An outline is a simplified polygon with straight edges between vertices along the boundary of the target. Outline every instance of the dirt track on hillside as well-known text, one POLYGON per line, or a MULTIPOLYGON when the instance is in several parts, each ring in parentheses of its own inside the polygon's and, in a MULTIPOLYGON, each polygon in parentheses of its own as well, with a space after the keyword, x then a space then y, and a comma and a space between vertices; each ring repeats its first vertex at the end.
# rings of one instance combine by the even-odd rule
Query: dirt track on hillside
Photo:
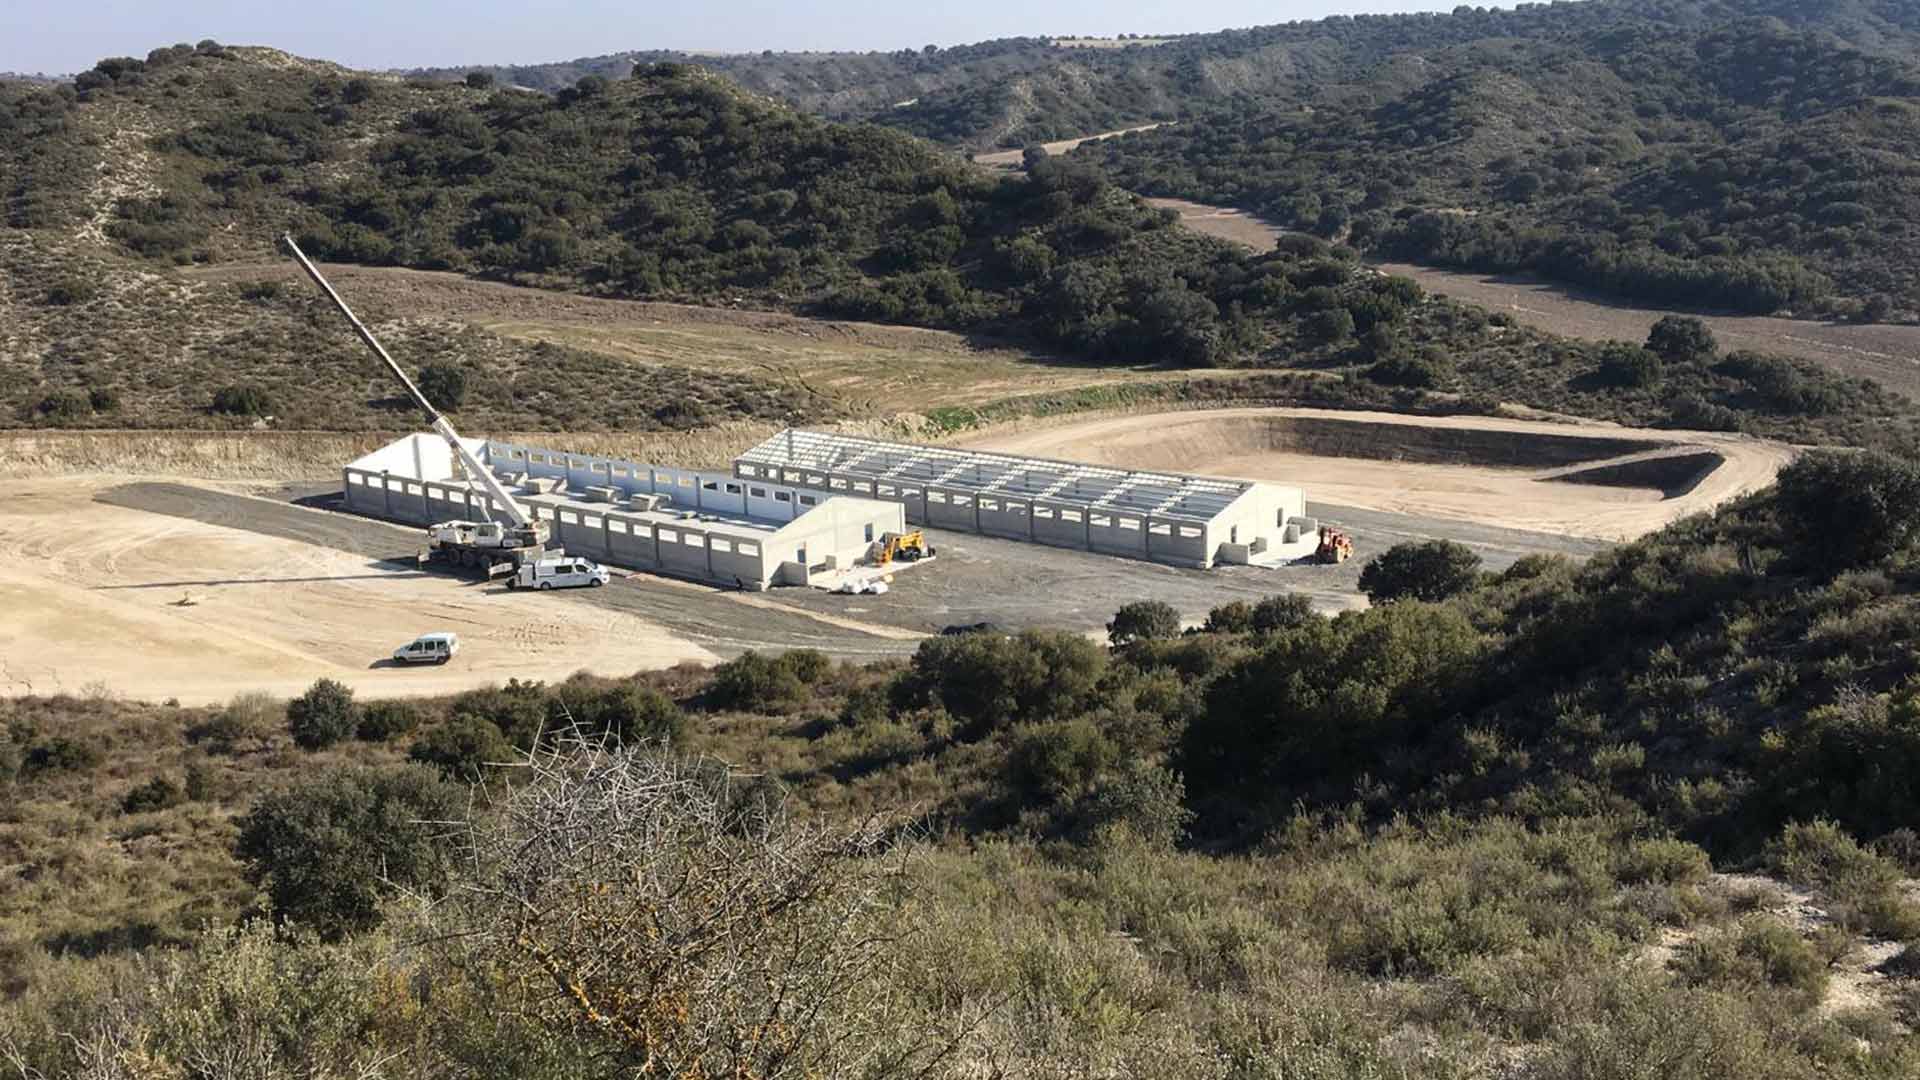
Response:
POLYGON ((1067 420, 971 440, 979 448, 1151 470, 1175 470, 1274 482, 1305 488, 1310 499, 1388 513, 1473 522, 1494 527, 1611 540, 1628 540, 1767 485, 1794 454, 1790 447, 1747 437, 1477 417, 1426 417, 1311 409, 1246 408, 1067 420), (1647 465, 1662 447, 1697 449, 1711 470, 1674 484, 1655 469, 1644 482, 1572 482, 1583 474, 1623 463, 1647 465))
MULTIPOLYGON (((1629 306, 1600 294, 1521 275, 1491 275, 1443 270, 1403 263, 1373 263, 1379 271, 1411 278, 1431 292, 1512 315, 1518 321, 1559 335, 1590 340, 1644 341, 1653 324, 1670 311, 1629 306)), ((1869 379, 1908 396, 1920 399, 1920 327, 1847 324, 1771 317, 1703 314, 1724 349, 1760 351, 1798 357, 1850 376, 1869 379)), ((1158 197, 1148 202, 1180 213, 1183 226, 1261 250, 1269 249, 1286 231, 1244 211, 1158 197)))
MULTIPOLYGON (((1081 145, 1122 135, 1152 130, 1164 126, 1164 123, 1152 123, 1092 135, 1040 144, 1051 157, 1066 154, 1081 145)), ((1023 166, 1025 149, 1019 149, 976 154, 971 158, 975 163, 1000 168, 1018 170, 1023 166)))

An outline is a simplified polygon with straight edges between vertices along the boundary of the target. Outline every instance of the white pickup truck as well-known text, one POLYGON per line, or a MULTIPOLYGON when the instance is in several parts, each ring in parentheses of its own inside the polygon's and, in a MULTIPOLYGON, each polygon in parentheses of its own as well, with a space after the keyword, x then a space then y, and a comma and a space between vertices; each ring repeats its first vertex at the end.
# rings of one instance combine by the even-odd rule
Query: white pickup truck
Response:
POLYGON ((604 586, 612 577, 607 569, 588 559, 577 557, 562 557, 527 562, 522 564, 508 582, 510 588, 532 588, 543 589, 604 586))

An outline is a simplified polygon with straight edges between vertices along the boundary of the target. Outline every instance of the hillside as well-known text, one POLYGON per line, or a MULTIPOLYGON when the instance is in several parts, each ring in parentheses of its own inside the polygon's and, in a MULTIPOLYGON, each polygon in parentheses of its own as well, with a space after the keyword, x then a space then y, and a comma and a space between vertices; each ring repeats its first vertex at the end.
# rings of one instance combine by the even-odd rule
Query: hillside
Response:
POLYGON ((920 1075, 1147 1075, 1304 1075, 1617 1080, 1645 1075, 1906 1078, 1920 1062, 1920 841, 1916 840, 1915 546, 1920 476, 1904 461, 1824 455, 1793 467, 1779 488, 1579 566, 1533 558, 1495 577, 1466 568, 1447 591, 1327 618, 1286 597, 1224 607, 1187 635, 1138 604, 1116 615, 1111 650, 1070 632, 977 633, 928 639, 910 660, 840 667, 810 650, 634 677, 501 686, 423 702, 360 702, 322 684, 291 704, 244 693, 226 707, 190 708, 89 697, 0 701, 0 852, 14 888, 0 892, 0 1048, 15 1065, 65 1076, 90 1059, 161 1070, 215 1045, 240 1045, 288 1074, 337 1075, 342 1061, 386 1075, 579 1076, 665 1059, 688 1076, 888 1075, 861 1062, 918 1060, 920 1075), (782 1021, 776 1044, 728 1036, 769 1013, 782 1021), (702 1068, 716 1054, 754 1061, 753 1070, 702 1068))
MULTIPOLYGON (((1525 269, 1654 304, 1888 319, 1920 311, 1920 266, 1912 261, 1920 182, 1907 154, 1920 104, 1920 9, 1903 0, 1596 0, 1444 14, 1343 17, 1176 38, 1117 49, 1065 49, 1031 38, 929 52, 683 57, 813 113, 874 121, 972 150, 1013 147, 1178 119, 1155 135, 1090 148, 1132 190, 1244 207, 1283 223, 1394 257, 1488 271, 1525 269)), ((624 68, 624 56, 551 67, 552 73, 624 68)))
MULTIPOLYGON (((1087 167, 1049 162, 1011 178, 975 169, 923 141, 878 127, 829 123, 750 95, 698 69, 656 65, 614 84, 593 79, 557 96, 377 79, 279 53, 207 44, 103 63, 66 88, 16 93, 0 113, 8 227, 10 344, 1 357, 14 422, 115 424, 114 409, 78 404, 102 387, 127 401, 155 362, 174 370, 156 385, 179 396, 145 423, 226 423, 193 400, 221 383, 325 378, 329 390, 278 395, 352 427, 370 422, 364 382, 352 382, 351 344, 304 295, 231 278, 200 285, 171 267, 271 261, 278 231, 291 227, 311 253, 340 261, 452 271, 599 296, 737 305, 946 329, 1102 362, 1252 366, 1317 373, 1311 403, 1489 410, 1502 401, 1643 424, 1747 429, 1802 441, 1906 445, 1915 427, 1912 407, 1884 390, 1802 365, 1698 348, 1662 363, 1640 349, 1568 343, 1363 270, 1347 252, 1306 237, 1260 256, 1193 234, 1087 167), (317 361, 284 352, 326 344, 317 361)), ((556 360, 577 391, 552 391, 551 407, 528 404, 546 391, 476 367, 470 373, 493 419, 528 429, 551 427, 574 406, 593 424, 672 423, 653 388, 701 382, 684 371, 645 372, 615 397, 589 393, 618 347, 556 360)), ((778 388, 717 380, 696 415, 796 416, 778 388)), ((405 327, 406 311, 376 311, 435 355, 454 325, 405 327)), ((524 355, 525 343, 475 341, 482 355, 524 355)))
POLYGON ((1426 55, 1432 79, 1376 100, 1287 111, 1263 101, 1242 101, 1176 127, 1093 145, 1081 152, 1104 160, 1120 183, 1144 192, 1232 204, 1385 256, 1486 271, 1528 270, 1650 303, 1755 312, 1833 313, 1876 320, 1907 316, 1920 304, 1920 265, 1911 256, 1920 219, 1920 174, 1905 151, 1920 124, 1920 70, 1909 61, 1860 53, 1823 36, 1763 22, 1742 22, 1691 34, 1633 25, 1546 41, 1489 41, 1426 55))

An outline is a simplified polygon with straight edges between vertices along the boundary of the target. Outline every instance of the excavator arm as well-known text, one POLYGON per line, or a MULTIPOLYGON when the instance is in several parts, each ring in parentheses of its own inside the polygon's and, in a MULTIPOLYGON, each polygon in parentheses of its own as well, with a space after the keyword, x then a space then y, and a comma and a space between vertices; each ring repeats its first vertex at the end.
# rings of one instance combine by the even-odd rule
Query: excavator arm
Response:
POLYGON ((451 424, 431 403, 354 313, 299 247, 291 235, 283 235, 283 241, 306 273, 348 321, 357 335, 373 352, 402 387, 415 405, 424 412, 433 430, 442 437, 469 477, 477 480, 515 528, 539 531, 536 523, 487 466, 467 448, 451 424))

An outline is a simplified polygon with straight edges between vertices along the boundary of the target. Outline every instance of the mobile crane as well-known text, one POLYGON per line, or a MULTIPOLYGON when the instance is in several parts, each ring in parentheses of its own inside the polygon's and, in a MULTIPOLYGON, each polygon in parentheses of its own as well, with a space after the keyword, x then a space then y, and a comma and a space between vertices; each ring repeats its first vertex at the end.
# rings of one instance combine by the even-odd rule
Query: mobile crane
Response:
POLYGON ((449 421, 431 403, 359 319, 288 233, 282 240, 308 276, 318 286, 424 414, 433 430, 447 443, 461 472, 481 485, 493 506, 499 509, 507 521, 452 521, 430 526, 426 531, 428 560, 449 565, 481 569, 489 576, 515 572, 519 566, 545 555, 550 535, 549 524, 530 515, 482 461, 465 445, 449 421))

